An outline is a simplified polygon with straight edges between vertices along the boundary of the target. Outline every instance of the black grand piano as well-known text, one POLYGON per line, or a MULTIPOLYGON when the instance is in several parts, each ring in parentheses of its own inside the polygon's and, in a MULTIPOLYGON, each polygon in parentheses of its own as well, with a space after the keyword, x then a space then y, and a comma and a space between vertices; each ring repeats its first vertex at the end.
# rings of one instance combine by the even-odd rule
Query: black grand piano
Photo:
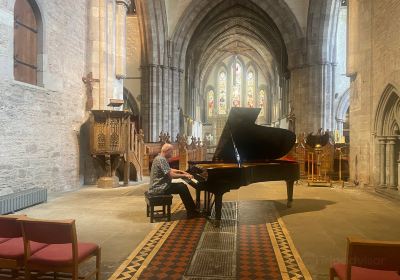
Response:
POLYGON ((260 108, 232 108, 230 112, 226 123, 215 151, 212 161, 190 162, 188 172, 193 175, 197 182, 196 184, 191 184, 196 190, 196 203, 200 205, 200 199, 201 191, 204 191, 204 208, 210 215, 212 206, 215 203, 215 221, 218 226, 221 219, 222 201, 223 194, 233 189, 237 189, 255 182, 268 181, 286 181, 288 202, 286 206, 291 207, 293 196, 293 189, 294 181, 298 180, 300 175, 298 162, 286 160, 276 160, 287 154, 293 146, 296 139, 295 134, 288 130, 257 125, 255 122, 260 111, 260 108))

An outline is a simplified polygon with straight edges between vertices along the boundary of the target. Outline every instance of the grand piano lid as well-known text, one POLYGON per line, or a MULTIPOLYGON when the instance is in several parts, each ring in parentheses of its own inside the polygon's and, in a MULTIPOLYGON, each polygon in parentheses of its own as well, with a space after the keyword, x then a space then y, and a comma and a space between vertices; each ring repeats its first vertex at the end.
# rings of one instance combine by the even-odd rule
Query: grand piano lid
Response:
POLYGON ((295 143, 296 137, 294 133, 285 129, 275 128, 254 124, 261 109, 259 108, 247 108, 233 107, 230 111, 227 121, 223 130, 213 157, 213 161, 218 162, 238 162, 236 149, 240 157, 240 162, 254 162, 270 160, 280 158, 288 153, 295 143))

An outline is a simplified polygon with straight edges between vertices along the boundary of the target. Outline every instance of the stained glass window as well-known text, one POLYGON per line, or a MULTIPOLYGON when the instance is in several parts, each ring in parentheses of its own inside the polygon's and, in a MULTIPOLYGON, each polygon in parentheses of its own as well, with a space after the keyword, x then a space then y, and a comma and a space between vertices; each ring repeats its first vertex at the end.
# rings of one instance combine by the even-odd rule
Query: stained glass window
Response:
POLYGON ((226 72, 225 71, 221 71, 219 74, 218 81, 218 113, 221 114, 226 114, 227 108, 226 100, 227 80, 226 72))
POLYGON ((234 81, 232 89, 232 107, 240 107, 241 103, 241 98, 242 78, 242 68, 239 62, 236 62, 235 66, 235 70, 234 81))
POLYGON ((255 106, 255 102, 254 98, 255 94, 255 82, 254 73, 251 71, 250 70, 247 74, 247 107, 254 108, 255 106))
POLYGON ((265 115, 265 92, 264 90, 260 90, 259 95, 259 100, 258 107, 261 108, 260 114, 259 115, 260 117, 265 115))
POLYGON ((211 89, 208 93, 208 116, 213 116, 214 108, 214 91, 212 90, 211 89))

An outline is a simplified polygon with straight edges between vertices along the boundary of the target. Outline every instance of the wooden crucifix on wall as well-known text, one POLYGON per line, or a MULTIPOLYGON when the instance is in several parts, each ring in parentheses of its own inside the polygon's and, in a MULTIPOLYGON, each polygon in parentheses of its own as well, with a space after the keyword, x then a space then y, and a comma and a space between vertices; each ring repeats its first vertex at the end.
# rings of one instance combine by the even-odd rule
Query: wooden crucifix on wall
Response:
POLYGON ((86 93, 87 97, 85 109, 88 111, 92 109, 93 107, 93 94, 92 96, 93 88, 93 82, 98 82, 101 80, 97 79, 93 79, 93 75, 92 72, 89 72, 86 77, 82 77, 82 80, 86 86, 86 93))

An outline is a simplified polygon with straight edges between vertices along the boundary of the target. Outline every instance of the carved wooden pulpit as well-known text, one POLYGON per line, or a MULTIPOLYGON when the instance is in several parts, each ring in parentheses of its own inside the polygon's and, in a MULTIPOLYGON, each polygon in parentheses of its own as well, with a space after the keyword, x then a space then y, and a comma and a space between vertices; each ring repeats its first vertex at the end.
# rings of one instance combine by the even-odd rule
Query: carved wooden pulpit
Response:
POLYGON ((130 113, 122 111, 100 110, 93 110, 90 119, 90 150, 93 157, 99 159, 105 172, 105 176, 100 177, 98 181, 98 186, 106 188, 115 187, 119 186, 119 180, 115 173, 127 152, 127 148, 129 143, 130 113))

